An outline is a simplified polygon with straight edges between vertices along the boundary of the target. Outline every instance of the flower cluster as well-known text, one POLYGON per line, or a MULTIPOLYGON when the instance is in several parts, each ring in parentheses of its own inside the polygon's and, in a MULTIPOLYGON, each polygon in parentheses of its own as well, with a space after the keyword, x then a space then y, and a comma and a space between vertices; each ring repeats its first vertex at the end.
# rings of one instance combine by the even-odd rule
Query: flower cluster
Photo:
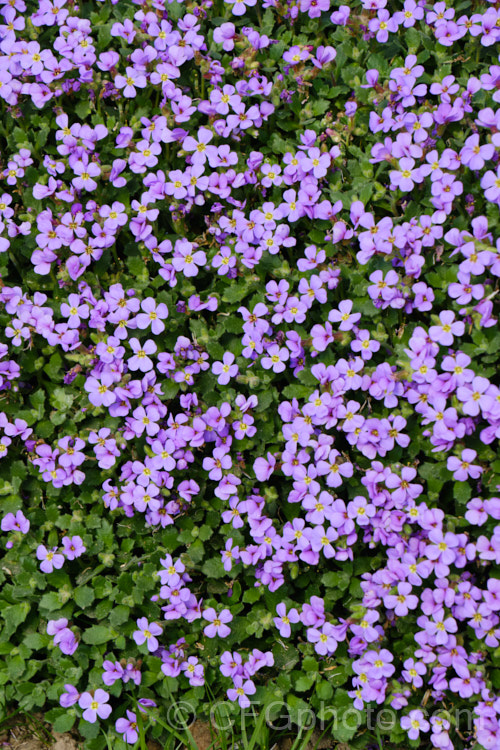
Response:
POLYGON ((49 703, 57 732, 78 725, 94 750, 104 747, 91 725, 109 720, 128 745, 138 742, 141 710, 159 739, 163 730, 154 717, 177 692, 203 714, 203 696, 219 695, 242 708, 281 699, 293 719, 302 692, 314 710, 357 711, 359 723, 334 727, 334 741, 368 747, 374 738, 361 726, 369 706, 392 707, 400 716, 383 741, 400 748, 408 739, 438 748, 495 747, 500 729, 497 658, 500 641, 500 465, 494 453, 500 434, 500 389, 497 382, 500 176, 500 10, 496 1, 456 5, 422 0, 358 0, 334 8, 329 0, 223 0, 74 3, 70 0, 14 0, 0 5, 0 398, 0 491, 5 558, 0 576, 5 588, 0 647, 13 654, 5 696, 26 711, 49 703), (474 726, 423 712, 425 705, 472 709, 474 726), (30 657, 45 648, 47 660, 30 657))

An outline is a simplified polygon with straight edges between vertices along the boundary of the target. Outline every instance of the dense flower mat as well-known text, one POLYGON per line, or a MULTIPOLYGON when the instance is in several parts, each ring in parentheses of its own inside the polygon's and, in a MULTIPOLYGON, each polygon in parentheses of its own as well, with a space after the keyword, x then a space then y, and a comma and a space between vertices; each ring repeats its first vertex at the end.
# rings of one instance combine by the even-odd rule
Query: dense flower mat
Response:
POLYGON ((412 0, 355 0, 339 7, 328 0, 242 0, 93 2, 0 0, 1 501, 2 519, 0 670, 4 709, 44 710, 58 732, 77 726, 92 750, 104 748, 107 733, 116 749, 138 740, 138 708, 161 718, 175 697, 188 701, 199 716, 207 716, 213 701, 227 700, 235 722, 250 702, 301 724, 300 713, 311 706, 319 720, 334 716, 333 737, 352 746, 499 747, 500 683, 500 514, 499 483, 500 391, 494 376, 500 341, 495 313, 499 278, 500 132, 500 2, 425 3, 412 0), (392 708, 397 721, 371 727, 366 718, 372 708, 392 708))

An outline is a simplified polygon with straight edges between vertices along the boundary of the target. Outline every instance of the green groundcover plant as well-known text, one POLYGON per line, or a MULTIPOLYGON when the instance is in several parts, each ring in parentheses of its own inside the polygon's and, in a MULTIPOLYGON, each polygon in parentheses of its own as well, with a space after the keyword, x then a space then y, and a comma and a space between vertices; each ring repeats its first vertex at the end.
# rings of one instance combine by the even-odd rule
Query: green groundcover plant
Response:
POLYGON ((353 747, 500 748, 500 514, 499 483, 500 391, 497 380, 500 174, 500 2, 478 1, 354 0, 342 6, 331 0, 104 0, 0 0, 0 506, 1 510, 0 677, 2 711, 42 712, 57 732, 78 728, 89 750, 184 737, 193 717, 222 720, 238 734, 245 714, 259 716, 254 733, 320 725, 331 739, 353 747))

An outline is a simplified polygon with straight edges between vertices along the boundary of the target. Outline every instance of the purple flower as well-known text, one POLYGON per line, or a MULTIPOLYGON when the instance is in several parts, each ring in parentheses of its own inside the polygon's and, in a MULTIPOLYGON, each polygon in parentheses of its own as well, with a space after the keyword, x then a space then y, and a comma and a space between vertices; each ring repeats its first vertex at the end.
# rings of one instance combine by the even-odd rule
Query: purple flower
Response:
POLYGON ((457 481, 466 481, 468 477, 475 479, 479 478, 483 471, 482 466, 472 464, 477 455, 477 451, 470 449, 463 449, 460 459, 454 456, 447 457, 447 469, 453 472, 453 478, 457 481))
POLYGON ((218 383, 221 385, 227 385, 232 377, 236 377, 239 371, 238 365, 234 364, 235 356, 229 352, 225 352, 222 361, 217 361, 212 364, 212 372, 216 375, 218 375, 218 383))
POLYGON ((41 561, 40 568, 44 573, 50 573, 55 569, 59 569, 63 567, 65 559, 63 555, 57 552, 57 546, 49 550, 43 545, 39 545, 36 553, 37 559, 41 561))
POLYGON ((491 170, 487 171, 482 178, 480 184, 485 192, 485 197, 489 202, 500 203, 500 167, 498 167, 496 173, 491 170))
POLYGON ((230 700, 239 702, 240 707, 244 708, 250 706, 250 700, 248 699, 248 695, 252 695, 256 692, 256 688, 252 680, 246 679, 240 675, 235 675, 233 679, 234 687, 227 690, 227 694, 230 700))
POLYGON ((158 650, 159 646, 159 640, 155 637, 162 634, 162 627, 153 622, 149 623, 146 617, 142 617, 137 620, 137 626, 140 630, 134 631, 133 636, 134 641, 139 645, 146 643, 149 651, 154 652, 158 650))
POLYGON ((110 386, 115 382, 111 374, 104 372, 99 380, 93 377, 89 377, 85 382, 84 387, 89 394, 89 401, 96 406, 109 406, 116 401, 116 395, 110 390, 110 386))
POLYGON ((276 373, 282 372, 286 367, 285 363, 289 358, 290 354, 288 349, 284 347, 280 348, 278 344, 272 344, 267 350, 266 355, 261 360, 262 367, 265 369, 271 369, 276 373))
POLYGON ((379 613, 374 610, 368 610, 359 623, 351 625, 351 629, 354 634, 364 639, 368 644, 379 639, 379 632, 374 624, 379 618, 379 613))
POLYGON ((399 617, 406 616, 409 610, 413 610, 417 608, 419 601, 417 595, 411 594, 412 588, 411 584, 407 582, 400 582, 397 587, 397 594, 389 594, 384 597, 384 606, 390 609, 393 609, 396 616, 399 617))
POLYGON ((120 718, 115 723, 115 731, 123 736, 123 740, 129 744, 135 744, 138 739, 137 718, 134 712, 126 710, 127 718, 120 718))
POLYGON ((297 610, 293 608, 287 613, 285 603, 281 603, 277 605, 276 609, 278 616, 272 620, 283 638, 289 638, 291 634, 290 624, 297 623, 301 620, 297 610))
POLYGON ((404 663, 404 670, 402 671, 402 675, 405 680, 413 685, 417 688, 422 687, 423 683, 422 676, 426 674, 426 667, 423 663, 412 658, 407 658, 404 663))
POLYGON ((411 710, 407 716, 402 717, 400 723, 402 728, 407 731, 409 739, 414 740, 419 738, 420 731, 428 732, 430 728, 429 722, 424 717, 424 713, 419 709, 411 710))
POLYGON ((1 530, 5 532, 10 531, 19 531, 23 534, 27 534, 30 528, 30 521, 24 516, 23 512, 19 510, 15 515, 12 513, 8 513, 2 518, 1 525, 1 530))
POLYGON ((377 11, 377 17, 370 20, 368 25, 369 31, 376 33, 376 38, 378 42, 383 43, 387 42, 388 38, 389 32, 393 33, 397 31, 398 25, 395 17, 391 17, 390 13, 387 10, 383 9, 377 11))
POLYGON ((172 259, 172 265, 177 272, 182 272, 187 277, 192 277, 197 275, 199 271, 199 266, 205 265, 207 261, 206 254, 202 251, 198 251, 194 250, 194 245, 187 241, 180 243, 176 243, 175 255, 172 259))
POLYGON ((65 684, 64 687, 66 692, 62 693, 59 700, 61 706, 65 708, 69 708, 77 703, 80 697, 80 694, 73 685, 69 684, 65 684))
POLYGON ((415 182, 419 183, 423 181, 423 177, 420 170, 415 168, 415 160, 412 158, 404 157, 399 160, 399 171, 390 171, 390 178, 395 187, 397 187, 404 192, 408 192, 413 190, 415 186, 415 182))
POLYGON ((72 179, 72 183, 76 189, 81 190, 94 191, 97 187, 97 182, 92 178, 100 176, 101 172, 99 165, 94 162, 89 162, 88 157, 85 153, 84 156, 74 164, 73 171, 76 177, 72 179))
POLYGON ((230 469, 232 465, 232 460, 230 455, 228 455, 227 450, 225 446, 222 446, 213 450, 212 457, 205 457, 203 460, 203 469, 209 472, 209 478, 216 481, 222 480, 222 471, 230 469))
POLYGON ((297 45, 295 45, 290 48, 283 54, 283 58, 288 64, 292 65, 296 65, 306 60, 310 57, 310 53, 308 50, 297 45))
POLYGON ((101 689, 97 689, 93 693, 87 692, 82 693, 78 701, 79 706, 84 710, 82 716, 84 720, 94 724, 98 718, 107 719, 113 710, 108 703, 109 698, 109 694, 105 691, 101 689))
POLYGON ((213 638, 217 636, 223 638, 227 636, 231 631, 227 624, 227 623, 232 621, 233 617, 229 610, 230 609, 224 609, 218 614, 212 606, 203 611, 202 617, 210 623, 210 624, 205 627, 203 631, 206 636, 210 638, 213 638))
POLYGON ((253 467, 257 480, 262 482, 266 481, 270 477, 273 472, 274 468, 276 464, 276 460, 272 454, 268 453, 266 458, 260 457, 255 460, 253 467))
POLYGON ((331 655, 336 651, 338 644, 338 636, 337 632, 332 624, 327 622, 320 627, 310 627, 307 631, 307 640, 314 645, 316 653, 317 653, 323 656, 331 655))
POLYGON ((236 29, 234 23, 227 22, 222 24, 213 31, 213 41, 218 44, 222 44, 223 48, 227 53, 234 49, 234 38, 236 35, 236 29))
POLYGON ((57 620, 49 620, 47 624, 46 632, 50 635, 57 636, 67 628, 68 622, 67 618, 61 618, 57 620))
POLYGON ((54 643, 58 645, 62 653, 67 655, 71 655, 75 652, 78 647, 78 641, 75 635, 69 628, 65 628, 57 634, 57 635, 54 639, 54 643))
POLYGON ((230 538, 226 541, 225 548, 221 553, 222 561, 225 572, 231 571, 233 562, 237 562, 240 558, 239 549, 238 545, 233 547, 233 540, 234 539, 230 538))
POLYGON ((134 98, 136 95, 136 88, 144 88, 148 84, 145 76, 132 67, 126 67, 126 76, 119 75, 115 76, 114 83, 117 89, 123 89, 123 95, 128 98, 134 98))
POLYGON ((252 7, 256 5, 257 0, 224 0, 228 5, 229 3, 232 7, 231 9, 234 16, 241 16, 245 14, 248 7, 252 7))
POLYGON ((350 300, 344 300, 339 303, 338 308, 330 311, 328 316, 328 320, 333 323, 339 323, 339 330, 344 331, 351 330, 355 324, 361 319, 361 313, 352 313, 353 302, 350 300))
POLYGON ((189 680, 189 684, 194 687, 203 685, 205 681, 204 676, 204 669, 197 657, 190 656, 186 661, 181 664, 181 670, 183 670, 184 674, 189 680))
POLYGON ((168 307, 163 303, 157 304, 151 296, 141 302, 141 308, 143 312, 138 314, 136 317, 136 324, 139 329, 144 329, 151 325, 151 330, 154 335, 158 335, 165 330, 165 325, 163 322, 168 316, 168 307))
POLYGON ((454 336, 462 336, 465 329, 465 324, 461 321, 455 321, 455 315, 452 311, 444 310, 439 316, 440 324, 429 327, 429 335, 432 340, 444 346, 451 346, 454 340, 454 336))
POLYGON ((153 340, 149 339, 142 345, 136 337, 130 339, 129 343, 135 355, 129 359, 127 363, 130 370, 138 370, 144 373, 148 372, 154 368, 152 359, 148 356, 157 352, 157 346, 153 340))
POLYGON ((62 552, 68 560, 73 560, 81 556, 86 550, 86 549, 80 536, 77 535, 72 537, 65 536, 62 540, 63 546, 62 552))

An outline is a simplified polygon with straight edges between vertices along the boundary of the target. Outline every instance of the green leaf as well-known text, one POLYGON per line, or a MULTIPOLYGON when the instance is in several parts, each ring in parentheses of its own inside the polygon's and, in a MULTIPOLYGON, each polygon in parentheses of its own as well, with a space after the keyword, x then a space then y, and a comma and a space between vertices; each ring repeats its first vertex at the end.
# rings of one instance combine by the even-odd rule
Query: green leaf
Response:
POLYGON ((41 420, 44 414, 45 392, 43 390, 39 390, 30 396, 30 401, 34 408, 33 411, 37 420, 41 420))
POLYGON ((302 667, 305 672, 316 672, 320 669, 317 661, 314 657, 308 656, 303 659, 302 663, 302 667))
POLYGON ((94 723, 87 722, 82 718, 79 722, 78 727, 78 731, 81 735, 87 739, 95 739, 99 734, 101 730, 98 720, 94 723))
POLYGON ((244 283, 238 284, 233 284, 227 287, 224 291, 222 298, 223 302, 233 303, 240 302, 250 291, 248 284, 244 283))
POLYGON ((334 738, 343 743, 349 742, 354 736, 358 727, 361 722, 362 718, 361 712, 354 709, 352 709, 352 713, 347 713, 339 719, 337 726, 332 731, 334 738))
POLYGON ((30 604, 27 602, 23 602, 18 604, 10 606, 4 608, 1 613, 5 623, 2 633, 2 637, 7 640, 17 629, 20 624, 24 622, 30 610, 30 604))
POLYGON ((69 392, 65 389, 61 387, 56 387, 51 395, 50 400, 51 404, 57 409, 64 412, 68 410, 71 406, 75 397, 69 392))
POLYGON ((320 681, 322 682, 317 683, 316 688, 316 693, 321 700, 328 700, 332 697, 333 693, 333 688, 331 684, 325 680, 320 681))
POLYGON ((291 399, 295 398, 299 399, 308 398, 311 392, 311 388, 307 386, 297 384, 293 384, 285 387, 282 392, 283 396, 287 399, 291 399))
POLYGON ((292 722, 300 727, 308 727, 314 719, 314 713, 311 707, 303 700, 292 694, 288 694, 286 700, 288 713, 292 722))
POLYGON ((114 639, 116 637, 116 633, 106 626, 98 625, 94 625, 87 629, 82 636, 83 641, 92 645, 99 645, 114 639))
POLYGON ((23 643, 29 648, 33 650, 38 650, 47 646, 50 641, 50 637, 39 633, 31 633, 24 638, 23 643))
POLYGON ((25 662, 23 658, 18 654, 10 657, 7 661, 7 670, 10 677, 12 681, 16 681, 20 678, 23 673, 25 669, 25 662))
POLYGON ((162 390, 164 395, 166 399, 173 399, 177 394, 179 390, 180 385, 173 380, 167 380, 162 382, 162 390))
POLYGON ((113 627, 117 627, 125 622, 129 619, 130 612, 130 608, 124 605, 119 605, 114 607, 109 616, 109 621, 113 627))
POLYGON ((273 653, 275 661, 276 668, 286 672, 291 670, 299 660, 299 653, 295 647, 289 644, 286 644, 281 641, 277 641, 273 649, 273 653))
POLYGON ((314 682, 317 676, 313 675, 299 674, 294 680, 293 676, 297 674, 295 671, 292 675, 292 682, 294 689, 300 692, 303 692, 310 689, 314 682))
POLYGON ((48 420, 44 420, 39 423, 36 429, 36 433, 39 437, 44 439, 49 437, 53 434, 54 430, 54 424, 48 420))
POLYGON ((75 106, 74 110, 76 114, 81 121, 85 120, 90 113, 91 109, 89 100, 90 99, 86 98, 79 101, 75 106))
POLYGON ((210 578, 221 578, 225 576, 225 572, 220 558, 212 558, 207 560, 202 567, 203 574, 210 578))
POLYGON ((53 731, 60 733, 64 733, 70 731, 75 723, 76 717, 75 715, 65 710, 65 713, 58 717, 53 723, 53 731))
POLYGON ((60 609, 62 605, 62 599, 60 594, 55 592, 50 592, 43 595, 40 601, 40 607, 42 610, 46 610, 50 612, 60 609))
POLYGON ((204 547, 202 541, 198 538, 193 544, 189 545, 187 551, 188 556, 194 563, 198 563, 202 561, 204 554, 204 547))
POLYGON ((213 528, 206 524, 204 524, 199 530, 199 539, 202 541, 206 541, 211 538, 214 532, 213 528))
POLYGON ((95 598, 94 590, 88 586, 84 586, 79 588, 75 589, 74 594, 74 598, 76 603, 80 608, 84 609, 92 604, 95 598))
POLYGON ((261 596, 262 592, 259 588, 250 588, 245 591, 243 595, 242 601, 246 603, 253 603, 259 600, 261 596))
POLYGON ((472 493, 472 489, 470 485, 466 482, 455 482, 453 491, 454 497, 459 503, 465 504, 470 498, 472 493))
POLYGON ((324 585, 328 588, 339 589, 341 592, 347 589, 349 585, 351 577, 350 574, 344 571, 337 572, 329 572, 323 575, 321 579, 324 585))

